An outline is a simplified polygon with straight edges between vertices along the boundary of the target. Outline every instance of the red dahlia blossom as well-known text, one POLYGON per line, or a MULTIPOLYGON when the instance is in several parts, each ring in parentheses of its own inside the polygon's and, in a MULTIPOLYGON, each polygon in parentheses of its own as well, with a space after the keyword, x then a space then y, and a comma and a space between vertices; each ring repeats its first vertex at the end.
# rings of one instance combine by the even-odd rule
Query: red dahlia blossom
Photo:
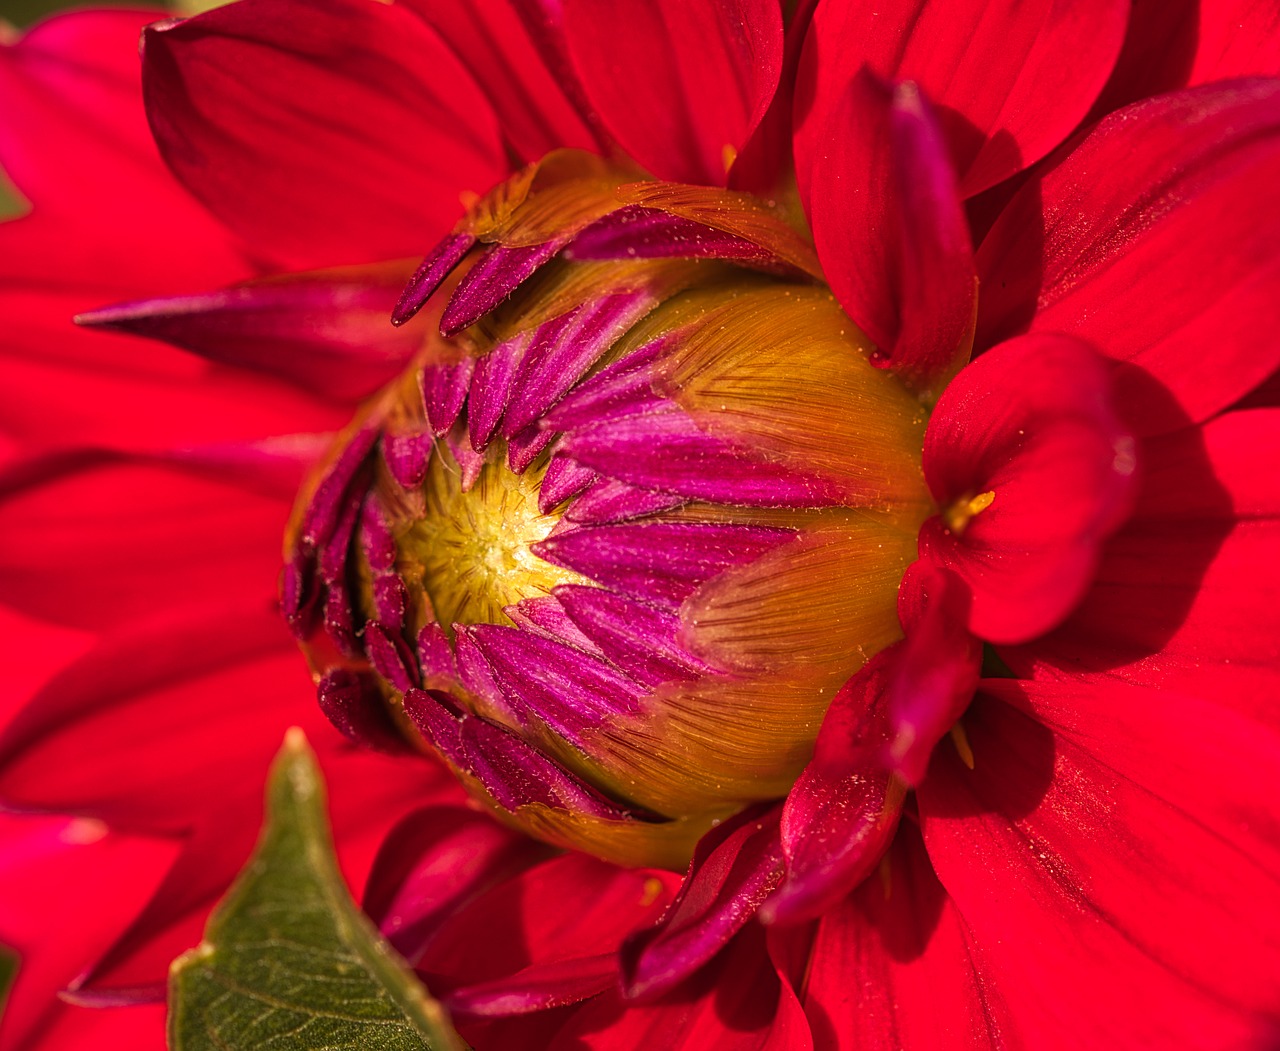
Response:
POLYGON ((0 786, 4 817, 0 933, 23 960, 0 1033, 4 1047, 160 1047, 167 963, 191 946, 254 843, 265 767, 289 724, 305 726, 328 777, 339 857, 357 898, 477 1047, 1243 1047, 1275 1042, 1280 1004, 1277 478, 1280 285, 1280 12, 1262 3, 678 0, 655 2, 245 0, 181 22, 154 12, 83 12, 53 19, 0 50, 0 163, 32 208, 0 227, 4 368, 0 597, 19 680, 6 691, 0 786))

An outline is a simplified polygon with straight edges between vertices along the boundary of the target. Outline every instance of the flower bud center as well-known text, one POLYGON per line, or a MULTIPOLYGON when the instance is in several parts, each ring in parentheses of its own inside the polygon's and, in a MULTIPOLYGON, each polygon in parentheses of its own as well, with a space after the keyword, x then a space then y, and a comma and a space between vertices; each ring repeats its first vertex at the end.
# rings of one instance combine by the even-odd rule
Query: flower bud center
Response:
POLYGON ((681 866, 705 829, 753 803, 783 796, 808 759, 825 711, 839 686, 900 633, 895 598, 922 520, 934 510, 919 467, 925 413, 918 400, 869 360, 873 348, 822 284, 810 244, 757 201, 725 191, 638 181, 586 155, 557 154, 481 199, 424 263, 396 313, 401 324, 424 304, 440 328, 403 376, 370 403, 308 490, 291 533, 283 601, 321 679, 321 700, 340 728, 354 736, 387 714, 415 746, 437 753, 475 795, 534 836, 622 863, 681 866), (351 691, 369 683, 367 704, 351 691))

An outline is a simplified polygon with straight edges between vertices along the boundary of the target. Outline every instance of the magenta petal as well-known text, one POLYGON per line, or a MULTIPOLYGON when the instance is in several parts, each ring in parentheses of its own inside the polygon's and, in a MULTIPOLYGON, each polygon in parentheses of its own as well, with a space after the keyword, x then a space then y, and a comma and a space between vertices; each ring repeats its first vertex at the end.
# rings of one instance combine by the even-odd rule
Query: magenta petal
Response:
POLYGON ((558 597, 551 595, 526 599, 515 605, 506 607, 504 611, 519 628, 565 644, 607 661, 606 655, 599 645, 586 635, 565 609, 558 597))
POLYGON ((393 479, 403 488, 410 490, 420 486, 426 476, 434 443, 431 435, 425 432, 409 433, 398 433, 389 431, 384 434, 382 446, 383 458, 393 479))
POLYGON ((599 658, 540 635, 500 625, 476 625, 468 632, 484 657, 495 681, 513 708, 526 712, 526 716, 549 727, 559 736, 585 753, 591 750, 589 734, 615 716, 638 714, 638 701, 641 690, 638 684, 599 658))
POLYGON ((570 504, 563 515, 567 521, 582 524, 604 524, 620 522, 679 507, 687 501, 683 496, 638 487, 604 477, 593 483, 570 504))
POLYGON ((575 585, 563 585, 555 589, 555 597, 574 622, 611 661, 638 681, 653 686, 675 679, 685 678, 709 670, 704 663, 685 651, 679 640, 682 625, 679 617, 669 612, 630 601, 604 589, 575 585))
POLYGON ((379 437, 377 426, 365 425, 353 435, 334 461, 326 467, 302 519, 301 539, 314 548, 319 548, 333 536, 343 511, 348 490, 379 437))
POLYGON ((748 562, 774 547, 793 538, 791 530, 763 527, 656 522, 584 527, 550 537, 534 546, 534 552, 552 563, 581 572, 606 586, 624 590, 643 600, 676 606, 702 583, 729 567, 748 562))
POLYGON ((975 310, 976 277, 967 224, 946 148, 936 121, 915 84, 888 85, 865 70, 854 79, 830 115, 821 155, 814 158, 810 212, 817 249, 835 294, 847 312, 878 346, 877 362, 895 370, 917 390, 935 390, 968 351, 975 310))
POLYGON ((466 400, 475 363, 473 358, 467 357, 456 363, 429 365, 422 370, 421 387, 426 417, 433 433, 437 436, 443 435, 453 427, 466 400))
POLYGON ((675 334, 668 334, 652 341, 604 368, 576 388, 548 414, 546 424, 560 431, 591 424, 606 416, 623 416, 649 410, 662 404, 664 400, 655 392, 652 366, 675 342, 675 334))
POLYGON ((778 836, 779 806, 770 808, 756 807, 719 825, 700 840, 679 894, 656 926, 630 936, 619 951, 625 996, 651 998, 668 991, 717 954, 748 921, 782 877, 783 858, 778 836))
POLYGON ((397 556, 397 548, 385 510, 375 492, 371 490, 365 500, 361 514, 360 544, 372 570, 376 573, 383 573, 394 569, 397 556))
POLYGON ((596 472, 557 452, 550 461, 539 491, 539 509, 546 515, 565 500, 579 493, 597 479, 596 472))
POLYGON ((405 695, 405 711, 423 734, 459 770, 475 778, 499 805, 512 812, 524 805, 540 804, 557 809, 612 820, 626 820, 631 816, 533 746, 510 731, 477 716, 463 714, 434 694, 414 689, 405 695))
MULTIPOLYGON (((512 386, 516 368, 531 339, 531 333, 520 333, 493 348, 485 355, 476 360, 471 376, 467 406, 467 431, 472 448, 478 451, 483 450, 498 429, 512 394, 512 386)), ((562 324, 564 319, 556 319, 543 326, 539 331, 562 324)))
POLYGON ((369 395, 395 376, 418 348, 422 335, 414 329, 399 331, 387 324, 386 316, 405 274, 401 266, 390 266, 291 275, 210 292, 148 300, 102 308, 77 315, 78 324, 121 331, 171 343, 219 363, 271 373, 321 395, 350 402, 369 395))
POLYGON ((391 315, 391 321, 394 326, 402 326, 416 315, 476 243, 476 239, 472 234, 452 232, 442 239, 422 261, 399 296, 391 315))
POLYGON ((558 251, 563 242, 554 240, 526 246, 510 246, 495 244, 489 247, 459 282, 441 316, 441 331, 447 336, 454 335, 476 322, 506 299, 558 251))
POLYGON ((778 4, 770 0, 720 0, 692 5, 684 0, 658 0, 640 5, 614 0, 569 0, 563 5, 565 34, 574 66, 587 96, 607 128, 631 157, 663 179, 724 186, 729 164, 761 120, 775 92, 782 65, 782 23, 778 4), (619 47, 619 26, 626 26, 626 47, 619 47))
POLYGON ((377 622, 371 622, 364 627, 365 651, 371 663, 380 676, 397 690, 404 692, 420 684, 420 676, 410 649, 398 633, 377 622))
MULTIPOLYGON (((559 446, 564 454, 606 476, 643 489, 660 490, 687 498, 710 500, 727 504, 763 507, 825 506, 838 502, 841 494, 835 486, 815 476, 802 474, 789 465, 776 463, 701 429, 690 416, 672 402, 650 404, 645 413, 610 418, 570 431, 559 446)), ((583 518, 585 511, 577 510, 574 517, 583 518)))
POLYGON ((968 627, 977 636, 993 642, 1024 641, 1059 624, 1084 594, 1096 570, 1102 544, 1129 514, 1135 493, 1136 445, 1115 416, 1108 365, 1090 346, 1067 336, 1039 334, 1008 342, 977 359, 948 386, 931 419, 924 443, 924 473, 943 514, 927 520, 920 532, 920 555, 958 573, 973 593, 968 627), (988 493, 989 506, 973 511, 969 502, 988 493))
POLYGON ((152 128, 166 160, 190 190, 257 251, 292 266, 319 266, 414 256, 456 220, 459 191, 492 186, 505 176, 507 165, 494 115, 472 76, 436 33, 403 5, 373 4, 351 0, 315 0, 302 20, 289 0, 253 0, 150 27, 144 34, 143 91, 152 128))
POLYGON ((639 205, 626 205, 599 219, 578 234, 565 252, 565 258, 577 260, 601 260, 627 258, 709 258, 730 259, 748 263, 774 263, 777 258, 770 249, 746 238, 720 230, 686 217, 639 205))
POLYGON ((356 744, 393 754, 409 752, 409 747, 397 731, 391 718, 388 706, 371 675, 337 667, 325 674, 317 687, 319 705, 323 713, 337 729, 356 744))
POLYGON ((504 416, 502 434, 509 439, 537 422, 586 372, 618 339, 654 306, 654 299, 648 292, 626 292, 604 296, 585 304, 568 315, 565 325, 542 326, 519 363, 513 381, 513 396, 504 416))

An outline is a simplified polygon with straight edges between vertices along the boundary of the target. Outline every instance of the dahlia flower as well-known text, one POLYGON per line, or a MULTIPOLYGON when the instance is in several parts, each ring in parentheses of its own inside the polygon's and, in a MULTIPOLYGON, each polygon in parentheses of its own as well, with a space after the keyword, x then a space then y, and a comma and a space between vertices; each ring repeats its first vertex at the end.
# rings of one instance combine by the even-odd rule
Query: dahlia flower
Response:
POLYGON ((934 0, 562 0, 242 0, 183 20, 156 10, 81 11, 54 17, 0 46, 0 165, 30 207, 0 225, 4 379, 0 487, 0 610, 12 653, 0 743, 0 936, 21 958, 0 1031, 3 1048, 162 1047, 169 963, 194 946, 259 835, 265 772, 288 727, 302 726, 326 776, 338 860, 354 897, 475 1048, 1266 1047, 1280 1039, 1280 587, 1277 582, 1280 325, 1280 14, 1271 4, 934 0))

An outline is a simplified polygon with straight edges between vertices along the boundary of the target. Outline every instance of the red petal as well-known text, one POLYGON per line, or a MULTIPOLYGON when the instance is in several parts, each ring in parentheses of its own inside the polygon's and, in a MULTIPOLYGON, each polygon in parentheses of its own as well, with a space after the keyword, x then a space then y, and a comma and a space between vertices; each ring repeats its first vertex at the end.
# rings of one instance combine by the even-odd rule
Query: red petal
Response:
POLYGON ((1135 466, 1134 443, 1119 424, 1112 409, 1109 371, 1102 359, 1082 342, 1054 334, 1012 340, 974 361, 948 386, 932 417, 924 442, 925 477, 944 514, 927 520, 920 533, 920 556, 946 566, 965 580, 973 594, 968 627, 979 637, 998 642, 1020 641, 1042 633, 1060 622, 1085 593, 1095 571, 1102 541, 1121 523, 1131 507, 1135 466), (974 497, 994 493, 988 506, 970 515, 967 505, 974 497))
POLYGON ((918 832, 909 821, 900 828, 881 878, 872 878, 821 919, 812 949, 804 1002, 818 1046, 836 1051, 923 1051, 1000 1048, 1016 1044, 995 989, 984 979, 970 933, 933 871, 918 832))
POLYGON ((982 645, 966 628, 971 600, 968 589, 957 576, 921 560, 908 568, 899 591, 899 615, 907 636, 896 652, 892 677, 888 686, 887 716, 889 727, 888 755, 891 768, 910 785, 921 782, 934 747, 957 721, 971 700, 981 671, 982 645))
POLYGON ((448 919, 429 942, 418 968, 432 990, 439 993, 511 977, 532 964, 545 965, 612 953, 628 932, 653 920, 671 898, 676 878, 673 874, 646 869, 624 870, 581 854, 568 854, 546 861, 480 895, 448 919))
POLYGON ((431 244, 459 217, 459 191, 485 192, 507 173, 497 125, 486 99, 471 76, 436 33, 404 7, 365 0, 316 0, 301 19, 287 0, 250 0, 145 32, 143 84, 151 124, 168 163, 201 200, 260 253, 298 268, 410 256, 431 244))
POLYGON ((806 1017, 788 983, 781 982, 767 955, 761 928, 752 926, 740 933, 712 963, 665 997, 649 1004, 637 1004, 614 993, 602 995, 582 1006, 550 1046, 580 1048, 584 1051, 649 1051, 658 1048, 680 1051, 809 1051, 813 1046, 806 1017))
POLYGON ((1146 97, 1189 86, 1250 75, 1275 75, 1280 73, 1280 7, 1267 0, 1214 0, 1210 4, 1199 0, 1134 0, 1123 50, 1097 108, 1104 113, 1146 97))
POLYGON ((1280 366, 1280 343, 1272 338, 1280 318, 1280 253, 1280 209, 1268 206, 1280 177, 1280 82, 1257 80, 1194 89, 1139 104, 1107 118, 1042 178, 1028 183, 1007 207, 983 243, 977 257, 982 283, 978 343, 984 346, 1021 330, 1069 332, 1091 341, 1108 357, 1129 364, 1119 372, 1119 395, 1125 421, 1142 433, 1157 433, 1207 418, 1258 385, 1280 366))
POLYGON ((1120 0, 894 0, 870 5, 855 0, 837 0, 820 5, 803 59, 798 94, 797 146, 802 192, 807 190, 804 158, 820 155, 827 118, 855 75, 864 67, 884 79, 913 80, 938 107, 963 196, 971 197, 1040 159, 1066 138, 1088 111, 1110 73, 1121 46, 1129 4, 1120 0))
MULTIPOLYGON (((0 130, 0 166, 35 205, 46 240, 45 253, 63 256, 61 275, 98 268, 106 281, 119 280, 121 273, 155 272, 165 291, 187 281, 221 281, 239 276, 245 271, 224 230, 180 188, 161 163, 141 112, 136 47, 140 27, 166 14, 155 10, 80 11, 48 19, 10 46, 0 46, 0 94, 5 100, 5 118, 0 130), (110 255, 99 255, 86 239, 111 245, 110 255), (63 237, 54 241, 47 230, 60 225, 63 237), (157 253, 164 259, 164 267, 156 266, 157 253)), ((28 280, 37 259, 25 251, 18 255, 0 254, 0 258, 20 263, 28 280)))
POLYGON ((1024 1032, 1050 1035, 1048 1046, 1245 1046, 1259 1036, 1257 1012, 1273 1011, 1280 993, 1280 839, 1271 806, 1280 737, 1219 707, 1169 693, 1129 687, 1055 686, 990 679, 965 721, 976 767, 968 771, 955 755, 941 749, 919 796, 925 840, 936 870, 973 934, 984 964, 1024 1032))
POLYGON ((9 725, 0 741, 0 795, 13 806, 93 815, 122 828, 174 833, 190 828, 209 807, 219 805, 219 793, 226 785, 255 784, 279 744, 280 730, 300 716, 316 710, 305 672, 276 612, 262 609, 121 631, 51 681, 9 725))
POLYGON ((1280 446, 1280 409, 1231 413, 1201 427, 1143 442, 1139 450, 1142 467, 1140 497, 1130 523, 1107 543, 1094 585, 1082 605, 1059 630, 1022 648, 1002 648, 999 655, 1021 675, 1050 678, 1086 676, 1104 690, 1115 678, 1217 699, 1275 724, 1275 700, 1280 691, 1280 581, 1275 568, 1275 552, 1280 544, 1280 482, 1274 469, 1275 450, 1280 446))
POLYGON ((30 480, 15 478, 0 507, 0 596, 12 606, 59 623, 98 628, 180 607, 212 608, 269 597, 279 572, 278 544, 288 511, 286 503, 195 472, 145 462, 95 461, 87 456, 29 463, 30 480))
POLYGON ((523 162, 534 162, 561 146, 595 150, 600 144, 573 99, 577 85, 566 84, 553 55, 543 54, 538 40, 515 14, 511 0, 410 0, 422 18, 431 25, 470 71, 479 74, 478 81, 493 107, 504 135, 523 162))
POLYGON ((626 152, 661 179, 724 186, 729 165, 764 115, 778 85, 783 55, 783 28, 777 0, 715 0, 693 4, 683 0, 660 0, 638 5, 615 0, 565 0, 565 33, 572 59, 588 97, 606 127, 626 152), (620 33, 625 35, 626 47, 619 46, 620 33))
POLYGON ((68 1010, 58 1004, 56 994, 70 984, 130 921, 173 860, 175 849, 171 843, 110 834, 98 821, 4 817, 0 829, 0 899, 5 901, 0 937, 21 952, 21 967, 5 1006, 0 1048, 54 1048, 83 1045, 57 1043, 50 1036, 68 1010))
POLYGON ((797 75, 817 0, 798 0, 789 5, 785 18, 783 62, 778 88, 768 110, 734 162, 729 175, 730 188, 752 192, 765 199, 794 199, 794 160, 792 155, 793 115, 797 75))
POLYGON ((809 208, 817 249, 834 292, 848 313, 879 347, 880 360, 922 391, 940 384, 968 352, 975 310, 976 280, 966 220, 957 194, 954 175, 935 119, 913 84, 888 85, 864 69, 832 107, 819 146, 797 160, 808 171, 800 177, 811 186, 809 208))
POLYGON ((539 860, 546 848, 499 825, 492 817, 461 807, 432 807, 415 810, 390 832, 378 850, 362 905, 396 949, 412 963, 417 962, 427 941, 452 914, 496 884, 539 860))
POLYGON ((837 692, 826 714, 816 742, 814 756, 793 786, 783 806, 779 833, 787 870, 781 884, 760 908, 760 922, 788 924, 815 918, 842 899, 873 870, 892 839, 906 790, 881 764, 885 750, 884 719, 886 697, 901 666, 898 660, 906 645, 899 643, 879 652, 837 692))
MULTIPOLYGON (((7 395, 0 403, 0 429, 28 447, 64 447, 77 444, 116 448, 154 449, 208 442, 233 441, 294 432, 335 430, 349 419, 349 410, 324 403, 273 378, 213 366, 185 352, 155 343, 77 328, 72 322, 73 315, 110 297, 139 294, 138 287, 102 291, 95 285, 76 290, 0 290, 0 311, 6 319, 5 341, 0 353, 7 395)), ((0 223, 0 253, 6 226, 0 223)))
POLYGON ((0 1033, 0 1047, 7 1051, 63 1051, 68 1048, 127 1048, 131 1051, 166 1051, 166 1014, 164 1006, 159 1004, 108 1011, 89 1011, 54 1001, 41 1019, 38 1031, 20 1043, 13 1042, 8 1035, 17 1030, 6 1025, 0 1033))
POLYGON ((679 894, 657 925, 630 936, 620 952, 624 991, 628 998, 662 996, 714 957, 753 916, 757 908, 778 885, 783 875, 783 858, 778 829, 781 806, 755 807, 721 824, 699 840, 679 894))

